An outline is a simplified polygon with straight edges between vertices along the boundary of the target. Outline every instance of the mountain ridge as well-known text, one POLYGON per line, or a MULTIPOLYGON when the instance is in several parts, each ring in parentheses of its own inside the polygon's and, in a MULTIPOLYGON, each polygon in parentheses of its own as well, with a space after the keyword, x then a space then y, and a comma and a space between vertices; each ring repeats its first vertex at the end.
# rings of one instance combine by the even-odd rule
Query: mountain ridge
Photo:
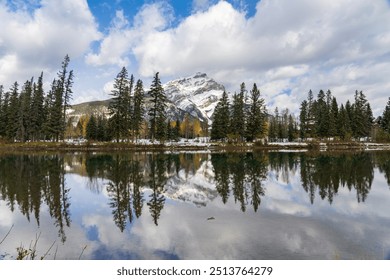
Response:
MULTIPOLYGON (((173 120, 178 118, 182 120, 187 113, 191 118, 196 118, 205 123, 211 123, 213 114, 217 103, 225 90, 225 87, 211 78, 206 73, 198 72, 191 76, 175 79, 163 84, 163 89, 168 100, 167 109, 168 118, 173 120)), ((74 104, 68 111, 68 117, 74 117, 76 121, 83 115, 99 114, 108 115, 108 107, 112 99, 108 99, 104 100, 99 100, 74 104)), ((145 88, 145 100, 146 112, 151 105, 150 100, 149 89, 145 88)), ((145 116, 147 119, 147 114, 145 116)))

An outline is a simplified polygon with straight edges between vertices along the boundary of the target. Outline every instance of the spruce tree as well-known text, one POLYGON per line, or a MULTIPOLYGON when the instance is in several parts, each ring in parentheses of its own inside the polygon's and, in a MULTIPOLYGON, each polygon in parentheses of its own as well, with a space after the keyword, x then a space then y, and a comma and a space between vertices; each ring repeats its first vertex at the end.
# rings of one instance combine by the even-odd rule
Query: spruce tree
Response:
POLYGON ((140 132, 144 118, 145 111, 144 104, 144 93, 143 84, 142 80, 138 80, 135 87, 134 94, 134 106, 132 120, 132 124, 133 134, 136 138, 137 140, 138 136, 139 138, 140 132))
POLYGON ((341 139, 345 141, 345 140, 349 140, 352 134, 351 126, 349 117, 348 113, 343 104, 342 104, 339 111, 337 121, 337 132, 341 139))
POLYGON ((33 90, 33 94, 31 104, 31 114, 30 112, 31 120, 31 136, 32 140, 36 141, 41 139, 43 130, 43 124, 45 120, 44 101, 43 78, 43 72, 42 72, 36 84, 34 82, 33 90))
POLYGON ((229 132, 230 117, 229 108, 230 107, 227 94, 225 90, 222 96, 218 102, 214 111, 213 118, 212 128, 211 133, 211 139, 214 140, 224 140, 227 136, 229 132))
POLYGON ((266 123, 266 115, 265 110, 264 99, 260 97, 260 93, 255 82, 251 91, 250 103, 250 107, 247 113, 247 117, 246 136, 247 141, 252 141, 258 138, 264 137, 266 135, 266 131, 265 127, 266 123))
POLYGON ((380 124, 382 129, 386 132, 390 134, 390 96, 387 103, 387 104, 382 114, 381 122, 380 124))
POLYGON ((152 105, 149 111, 150 123, 150 134, 152 141, 155 139, 160 140, 164 140, 166 137, 166 117, 167 99, 164 92, 159 76, 159 72, 157 72, 154 77, 153 81, 151 85, 149 93, 152 97, 151 101, 152 105))
POLYGON ((361 90, 360 92, 356 90, 355 95, 355 101, 352 107, 353 111, 352 126, 353 136, 358 139, 364 137, 368 137, 370 133, 371 129, 372 121, 372 113, 370 107, 368 106, 368 102, 363 92, 361 90))
POLYGON ((133 93, 134 81, 134 77, 132 74, 128 82, 128 89, 127 89, 124 102, 125 102, 126 111, 125 114, 125 136, 129 137, 130 132, 132 132, 133 121, 134 111, 134 106, 132 98, 133 93))
POLYGON ((305 99, 301 104, 300 109, 300 118, 299 116, 300 122, 300 136, 303 140, 304 139, 307 137, 308 123, 308 103, 305 99))
POLYGON ((5 96, 3 85, 0 85, 0 138, 4 137, 5 135, 5 126, 6 122, 4 118, 5 116, 5 96))
MULTIPOLYGON (((66 110, 71 107, 70 105, 70 101, 72 98, 72 91, 73 81, 74 77, 73 70, 68 71, 68 67, 69 65, 70 59, 68 55, 66 55, 61 65, 61 70, 57 73, 58 79, 56 89, 56 106, 59 106, 61 97, 61 104, 62 110, 61 121, 62 121, 59 133, 63 140, 65 136, 66 120, 66 110)), ((56 136, 56 140, 58 141, 59 136, 56 136)), ((57 116, 54 118, 59 119, 57 116)))
POLYGON ((325 94, 323 90, 320 90, 318 95, 317 98, 314 109, 315 111, 315 127, 317 136, 318 136, 322 138, 324 137, 328 137, 329 125, 329 112, 326 100, 325 94))
POLYGON ((18 128, 18 118, 20 105, 19 100, 19 88, 18 90, 19 85, 16 81, 10 89, 9 106, 8 104, 6 115, 6 136, 9 140, 14 141, 16 138, 16 136, 18 128))
POLYGON ((89 140, 97 140, 98 132, 97 121, 94 115, 91 115, 87 124, 86 129, 86 138, 89 140))
POLYGON ((128 109, 129 87, 128 74, 127 70, 124 66, 115 78, 114 85, 114 89, 110 92, 113 97, 109 105, 109 111, 111 128, 114 136, 117 142, 119 142, 121 138, 127 134, 127 126, 128 114, 129 110, 128 109))
POLYGON ((233 99, 232 109, 231 120, 231 129, 230 127, 231 133, 232 133, 238 137, 238 139, 242 141, 244 139, 245 135, 245 118, 244 97, 246 93, 246 90, 245 83, 242 83, 240 87, 240 93, 238 94, 234 94, 233 99))
POLYGON ((180 131, 180 127, 181 123, 179 118, 178 117, 175 123, 174 132, 174 138, 175 140, 179 140, 180 136, 181 138, 180 131))
POLYGON ((331 103, 329 115, 329 125, 328 136, 330 137, 339 136, 338 133, 337 127, 338 113, 338 106, 337 101, 335 97, 333 97, 331 103))
POLYGON ((31 125, 31 101, 33 88, 33 79, 30 80, 32 81, 26 81, 24 85, 23 86, 20 96, 20 103, 18 117, 18 130, 17 134, 18 138, 20 141, 25 142, 30 139, 31 125))
POLYGON ((288 141, 291 142, 296 138, 296 128, 294 119, 292 115, 290 114, 288 118, 288 141))

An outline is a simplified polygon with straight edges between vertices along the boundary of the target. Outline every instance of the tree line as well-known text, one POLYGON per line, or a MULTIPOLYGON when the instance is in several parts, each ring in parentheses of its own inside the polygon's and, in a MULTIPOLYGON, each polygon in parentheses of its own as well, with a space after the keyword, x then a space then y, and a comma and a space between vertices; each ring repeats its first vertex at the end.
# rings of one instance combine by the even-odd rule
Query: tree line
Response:
POLYGON ((260 95, 260 91, 255 82, 249 96, 249 104, 247 104, 246 99, 247 92, 245 83, 242 83, 240 87, 240 92, 233 95, 233 99, 231 105, 226 92, 225 91, 216 106, 213 117, 213 122, 211 132, 211 140, 221 140, 230 139, 234 141, 252 141, 258 138, 263 138, 267 132, 267 111, 264 100, 260 95))
POLYGON ((58 141, 65 138, 66 116, 66 111, 70 106, 70 101, 72 97, 72 88, 74 76, 73 70, 68 70, 70 59, 66 54, 61 66, 61 70, 57 74, 57 78, 53 79, 49 92, 45 94, 43 86, 43 73, 39 76, 37 82, 32 78, 26 81, 21 88, 18 82, 15 82, 8 91, 4 91, 4 86, 0 85, 0 139, 5 139, 8 141, 20 141, 24 142, 28 141, 49 140, 58 141))
POLYGON ((208 130, 208 124, 203 122, 187 113, 184 118, 171 119, 168 114, 168 103, 158 72, 154 76, 150 89, 146 93, 142 80, 136 80, 124 66, 115 78, 107 114, 84 116, 78 120, 76 127, 66 114, 72 98, 73 70, 68 70, 70 59, 66 54, 56 78, 52 81, 50 89, 46 94, 43 88, 43 73, 35 82, 33 77, 20 87, 16 81, 7 92, 0 85, 0 139, 8 141, 39 141, 43 140, 58 141, 69 137, 68 130, 79 130, 79 135, 91 140, 102 141, 132 141, 142 138, 161 141, 202 136, 210 136, 211 140, 239 142, 263 140, 274 141, 291 141, 313 139, 336 139, 347 141, 354 139, 370 138, 377 141, 390 141, 390 98, 381 116, 374 120, 370 104, 362 91, 356 91, 352 102, 348 101, 344 104, 339 105, 336 98, 330 91, 320 90, 317 96, 310 90, 307 97, 300 105, 299 116, 294 116, 287 108, 280 111, 276 108, 273 115, 269 113, 256 82, 248 93, 245 83, 241 83, 239 93, 233 93, 231 100, 225 90, 215 108, 210 134, 208 130))

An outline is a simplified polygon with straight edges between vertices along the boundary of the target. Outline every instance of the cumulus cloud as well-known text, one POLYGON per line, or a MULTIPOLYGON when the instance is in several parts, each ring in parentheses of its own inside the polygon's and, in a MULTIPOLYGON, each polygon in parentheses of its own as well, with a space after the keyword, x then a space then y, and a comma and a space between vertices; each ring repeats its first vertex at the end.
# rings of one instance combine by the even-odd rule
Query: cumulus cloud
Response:
POLYGON ((143 8, 132 25, 112 30, 102 42, 100 52, 89 57, 89 62, 97 64, 127 62, 132 54, 138 63, 138 71, 143 77, 151 76, 156 71, 160 71, 163 75, 174 77, 204 71, 219 80, 231 91, 237 90, 242 80, 250 84, 257 81, 269 103, 275 106, 285 107, 294 102, 297 109, 309 90, 332 89, 335 96, 343 102, 352 97, 356 89, 365 91, 374 108, 374 113, 378 114, 388 95, 390 86, 385 77, 389 74, 390 68, 388 47, 390 42, 390 8, 387 0, 371 1, 359 0, 353 1, 299 0, 295 1, 279 0, 263 0, 258 2, 255 16, 247 18, 245 10, 235 8, 226 1, 215 2, 204 0, 193 0, 193 9, 197 12, 184 19, 176 27, 170 27, 168 23, 173 14, 166 17, 162 8, 152 5, 143 8), (114 41, 124 48, 117 51, 110 46, 114 41), (113 54, 106 56, 105 48, 114 50, 113 54), (115 36, 123 38, 117 41, 115 36))
POLYGON ((12 83, 15 80, 23 80, 35 75, 39 75, 40 71, 45 70, 51 71, 54 67, 58 68, 63 58, 66 54, 70 55, 71 59, 81 56, 88 50, 92 42, 99 39, 101 35, 97 29, 97 25, 92 14, 89 9, 86 0, 70 0, 66 1, 54 0, 41 0, 38 5, 37 1, 24 2, 22 6, 23 1, 14 2, 19 4, 12 7, 4 1, 0 2, 0 82, 6 84, 12 83), (29 9, 32 4, 33 9, 29 9))
POLYGON ((165 2, 157 2, 152 4, 145 4, 136 15, 132 26, 130 26, 129 21, 125 16, 122 10, 117 11, 115 17, 112 21, 111 27, 108 33, 101 42, 98 53, 92 52, 89 53, 86 58, 86 62, 91 65, 97 66, 108 65, 106 64, 116 65, 120 67, 129 65, 131 60, 132 50, 142 38, 148 34, 154 34, 166 28, 170 25, 173 18, 173 12, 172 7, 165 2))

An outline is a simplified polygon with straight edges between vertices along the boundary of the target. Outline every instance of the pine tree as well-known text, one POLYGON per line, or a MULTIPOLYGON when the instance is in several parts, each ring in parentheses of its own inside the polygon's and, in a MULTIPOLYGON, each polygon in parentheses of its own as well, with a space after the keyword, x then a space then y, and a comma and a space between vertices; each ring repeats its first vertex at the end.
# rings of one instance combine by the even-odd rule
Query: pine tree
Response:
POLYGON ((129 139, 129 134, 132 130, 133 125, 134 107, 132 101, 133 90, 134 84, 134 77, 132 74, 128 82, 128 89, 126 90, 125 101, 124 99, 126 109, 125 114, 125 123, 124 136, 127 136, 129 139))
POLYGON ((246 135, 247 141, 252 141, 257 138, 261 138, 266 135, 266 131, 265 127, 266 123, 266 115, 265 110, 264 99, 260 97, 260 93, 255 82, 251 91, 251 102, 250 107, 247 113, 247 118, 246 135))
POLYGON ((227 94, 225 90, 222 96, 218 102, 214 111, 213 118, 213 120, 211 132, 211 139, 214 140, 224 140, 227 136, 229 132, 230 117, 229 108, 230 107, 227 94))
POLYGON ((351 126, 349 117, 348 113, 343 104, 342 104, 339 111, 337 121, 337 126, 338 134, 342 140, 349 140, 352 134, 351 126))
POLYGON ((368 137, 370 133, 371 129, 372 121, 372 113, 370 107, 368 107, 368 102, 365 96, 362 91, 357 91, 356 89, 355 96, 355 101, 352 107, 353 111, 352 126, 353 136, 358 139, 364 137, 368 137))
POLYGON ((0 138, 4 137, 5 135, 6 119, 5 121, 6 112, 8 104, 8 100, 6 100, 6 95, 4 92, 4 90, 3 85, 0 85, 0 138))
POLYGON ((22 89, 20 96, 20 103, 18 115, 18 130, 17 135, 19 140, 23 142, 25 142, 30 139, 31 125, 31 101, 33 88, 33 79, 30 80, 32 81, 26 81, 22 89))
MULTIPOLYGON (((71 107, 70 105, 70 101, 72 98, 72 90, 74 74, 72 69, 68 73, 68 68, 70 60, 69 55, 66 55, 61 65, 61 69, 58 73, 58 81, 56 87, 56 106, 59 106, 59 100, 61 96, 62 115, 61 116, 62 121, 60 131, 60 133, 63 140, 66 126, 66 110, 71 107)), ((55 136, 57 141, 59 136, 55 136)), ((56 117, 56 119, 60 117, 56 117)))
POLYGON ((152 141, 155 139, 160 140, 164 140, 166 136, 166 113, 167 101, 159 76, 159 72, 157 72, 154 78, 149 92, 152 98, 151 101, 152 105, 149 111, 150 123, 150 134, 152 141))
POLYGON ((54 80, 52 86, 52 105, 50 109, 49 107, 50 121, 50 131, 52 138, 55 142, 58 142, 64 130, 63 99, 63 89, 61 86, 61 81, 57 80, 54 80))
POLYGON ((329 125, 329 112, 328 107, 326 101, 325 93, 321 89, 319 93, 319 95, 318 93, 316 104, 314 108, 315 112, 315 125, 317 137, 318 136, 322 138, 325 137, 328 137, 329 125))
POLYGON ((178 117, 175 123, 174 132, 174 138, 175 140, 179 140, 179 139, 181 136, 180 131, 180 127, 181 123, 179 118, 178 117))
POLYGON ((38 79, 37 84, 34 83, 33 90, 33 94, 31 104, 31 136, 32 140, 37 140, 41 139, 43 130, 43 124, 45 120, 44 101, 43 78, 43 71, 38 79))
POLYGON ((6 136, 9 140, 14 141, 16 137, 16 135, 18 128, 18 117, 20 105, 19 102, 19 91, 18 89, 19 85, 16 81, 10 89, 9 106, 7 107, 6 126, 6 136))
POLYGON ((288 141, 291 142, 296 138, 296 127, 294 119, 292 115, 290 114, 288 118, 288 141))
POLYGON ((381 122, 380 124, 383 130, 388 133, 390 134, 390 96, 387 103, 387 104, 382 114, 381 122))
POLYGON ((129 85, 127 68, 123 67, 115 79, 114 84, 114 88, 111 93, 113 97, 109 105, 110 124, 114 135, 117 142, 119 142, 122 137, 127 134, 127 125, 126 123, 128 119, 128 104, 127 102, 129 94, 129 85))
POLYGON ((142 80, 138 80, 135 87, 134 94, 134 106, 133 110, 132 123, 133 135, 137 138, 139 137, 140 133, 140 131, 144 117, 145 112, 144 105, 144 93, 143 84, 142 80))
POLYGON ((89 140, 97 140, 98 130, 97 123, 96 119, 94 115, 91 115, 87 124, 86 131, 86 138, 89 140))
POLYGON ((308 127, 308 103, 305 99, 301 104, 300 111, 300 136, 303 140, 304 139, 307 137, 308 127))
POLYGON ((232 133, 242 141, 244 139, 245 135, 245 118, 244 97, 246 93, 246 90, 245 83, 242 83, 240 87, 240 93, 238 94, 234 94, 233 99, 232 109, 231 120, 231 129, 230 127, 231 133, 232 133))
POLYGON ((333 97, 331 103, 329 115, 329 125, 328 136, 331 137, 338 136, 337 124, 338 114, 338 106, 337 101, 335 97, 333 97))

